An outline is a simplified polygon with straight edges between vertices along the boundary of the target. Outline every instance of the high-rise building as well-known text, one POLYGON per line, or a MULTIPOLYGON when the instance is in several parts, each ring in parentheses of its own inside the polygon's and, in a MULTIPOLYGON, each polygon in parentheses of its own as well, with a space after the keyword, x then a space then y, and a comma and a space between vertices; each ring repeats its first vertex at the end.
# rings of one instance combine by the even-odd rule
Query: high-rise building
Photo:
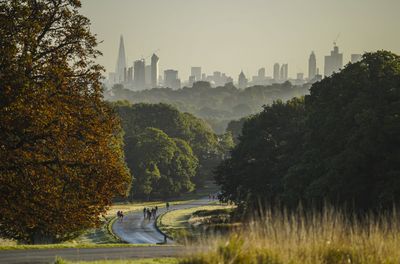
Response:
POLYGON ((308 69, 308 78, 309 80, 313 80, 315 77, 317 73, 316 57, 314 51, 313 51, 310 56, 309 58, 308 69))
POLYGON ((280 70, 280 81, 284 82, 288 80, 288 64, 282 64, 280 70))
POLYGON ((341 53, 339 53, 339 47, 335 45, 334 44, 334 48, 330 55, 326 56, 325 55, 324 75, 328 77, 329 76, 333 74, 335 72, 337 72, 342 68, 343 64, 343 54, 341 53))
POLYGON ((153 54, 151 58, 151 88, 156 88, 158 86, 158 82, 157 79, 159 74, 159 70, 158 66, 159 58, 156 54, 153 54))
POLYGON ((123 36, 121 34, 120 39, 120 41, 118 55, 115 73, 116 73, 116 80, 114 80, 118 83, 120 83, 124 82, 125 76, 126 62, 126 58, 124 44, 123 36))
POLYGON ((146 60, 142 59, 134 62, 134 85, 137 90, 143 90, 145 87, 145 79, 146 81, 145 74, 145 61, 146 60))
POLYGON ((239 73, 238 82, 238 87, 241 89, 243 89, 247 87, 248 81, 244 73, 243 72, 242 70, 240 74, 239 73))
POLYGON ((355 63, 361 60, 362 59, 362 55, 360 54, 351 54, 351 63, 355 63))
POLYGON ((195 76, 191 75, 190 77, 189 75, 189 80, 188 80, 190 88, 191 87, 193 87, 193 85, 196 81, 196 80, 195 76))
POLYGON ((129 67, 127 71, 127 78, 126 82, 128 83, 132 83, 133 81, 133 67, 129 67))
POLYGON ((274 65, 273 72, 273 77, 275 82, 278 82, 279 81, 280 71, 280 67, 279 63, 275 63, 274 65))
POLYGON ((178 71, 170 69, 164 71, 164 86, 169 88, 176 89, 180 89, 181 87, 181 82, 179 78, 178 77, 178 71))
POLYGON ((151 86, 151 76, 152 72, 151 65, 146 65, 145 68, 145 85, 147 88, 151 86))
POLYGON ((199 81, 202 80, 202 71, 201 67, 191 67, 191 76, 194 76, 195 77, 195 81, 199 81))

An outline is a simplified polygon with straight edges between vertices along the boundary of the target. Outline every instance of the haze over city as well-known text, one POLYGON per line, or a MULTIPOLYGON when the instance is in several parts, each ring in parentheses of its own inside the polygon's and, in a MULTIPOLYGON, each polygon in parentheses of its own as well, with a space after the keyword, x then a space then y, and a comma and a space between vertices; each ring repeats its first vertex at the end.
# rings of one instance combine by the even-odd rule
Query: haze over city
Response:
POLYGON ((99 0, 83 0, 82 5, 82 12, 90 18, 92 23, 91 29, 103 43, 99 46, 105 56, 99 58, 99 63, 103 64, 109 73, 115 70, 120 35, 124 35, 127 61, 127 65, 132 66, 133 61, 151 56, 154 51, 158 50, 160 72, 172 68, 179 71, 179 77, 186 80, 190 74, 190 66, 201 66, 204 72, 222 71, 236 79, 242 69, 247 76, 255 75, 259 68, 265 67, 267 75, 271 75, 274 62, 289 64, 289 77, 295 78, 298 71, 307 75, 308 56, 314 50, 317 61, 317 67, 323 70, 324 56, 330 53, 335 39, 343 55, 344 65, 350 60, 350 54, 384 49, 400 52, 400 37, 398 33, 400 1, 394 0, 377 1, 373 0, 331 1, 310 0, 304 1, 223 0, 215 1, 210 0, 194 1, 171 0, 167 1, 157 0, 142 1, 122 0, 117 1, 99 0))
POLYGON ((0 263, 109 264, 246 264, 277 263, 340 264, 400 264, 400 0, 0 0, 0 263))

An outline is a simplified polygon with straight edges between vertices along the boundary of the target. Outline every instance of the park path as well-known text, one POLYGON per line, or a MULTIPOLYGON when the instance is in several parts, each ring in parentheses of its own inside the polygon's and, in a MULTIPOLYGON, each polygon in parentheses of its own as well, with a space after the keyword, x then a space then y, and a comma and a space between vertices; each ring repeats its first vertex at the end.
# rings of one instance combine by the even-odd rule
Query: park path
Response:
MULTIPOLYGON (((143 211, 135 211, 137 212, 132 212, 125 215, 123 221, 116 220, 112 227, 114 234, 118 236, 122 240, 128 243, 135 244, 155 244, 160 243, 164 241, 164 236, 159 232, 155 226, 155 220, 150 220, 144 219, 143 211)), ((169 210, 175 210, 186 209, 206 205, 210 203, 209 199, 210 198, 206 197, 201 199, 181 204, 175 205, 170 206, 169 210)), ((167 208, 163 207, 158 209, 158 215, 165 213, 167 208)), ((168 244, 173 241, 168 240, 168 244)))

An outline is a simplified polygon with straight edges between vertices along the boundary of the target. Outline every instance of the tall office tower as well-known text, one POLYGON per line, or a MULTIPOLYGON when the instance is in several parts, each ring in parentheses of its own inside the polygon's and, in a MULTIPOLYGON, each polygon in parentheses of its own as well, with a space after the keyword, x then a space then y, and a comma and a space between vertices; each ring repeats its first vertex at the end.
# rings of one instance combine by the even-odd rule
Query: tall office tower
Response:
POLYGON ((316 57, 314 52, 313 50, 309 58, 308 69, 308 79, 310 80, 314 79, 317 73, 316 57))
POLYGON ((361 60, 362 59, 362 55, 360 54, 351 54, 351 63, 355 63, 361 60))
POLYGON ((116 73, 116 81, 117 83, 121 83, 125 80, 124 79, 126 64, 126 60, 124 44, 123 36, 121 34, 120 39, 119 50, 118 55, 115 73, 116 73))
POLYGON ((238 87, 241 89, 243 89, 247 87, 248 81, 244 73, 243 72, 242 70, 240 74, 239 73, 238 82, 238 87))
POLYGON ((279 63, 275 63, 274 65, 273 72, 273 77, 275 82, 278 82, 279 80, 280 71, 280 67, 279 63))
POLYGON ((128 77, 127 75, 127 83, 132 83, 133 81, 133 67, 129 67, 127 73, 128 77))
POLYGON ((151 65, 146 65, 145 68, 145 84, 146 88, 149 88, 151 85, 151 76, 152 72, 151 65))
POLYGON ((181 87, 181 82, 179 78, 178 80, 178 71, 170 69, 164 71, 164 86, 169 88, 176 89, 180 89, 181 87))
POLYGON ((337 47, 335 43, 333 51, 331 51, 331 54, 327 56, 325 56, 324 75, 327 77, 333 74, 334 72, 338 72, 343 66, 343 54, 338 52, 340 51, 339 50, 338 45, 337 47))
POLYGON ((280 74, 280 81, 284 82, 288 80, 288 64, 283 64, 281 65, 280 74))
POLYGON ((195 77, 195 81, 199 81, 202 80, 202 71, 201 67, 191 67, 191 76, 194 76, 195 77))
POLYGON ((146 60, 142 59, 134 62, 134 83, 135 89, 139 90, 143 90, 145 87, 145 61, 146 60))
POLYGON ((189 75, 189 82, 188 80, 189 84, 189 87, 193 87, 193 85, 196 81, 196 80, 195 76, 191 75, 190 77, 189 75))
POLYGON ((152 88, 156 88, 158 86, 158 82, 157 79, 159 75, 159 70, 158 66, 159 58, 156 54, 153 54, 151 58, 151 86, 152 88))

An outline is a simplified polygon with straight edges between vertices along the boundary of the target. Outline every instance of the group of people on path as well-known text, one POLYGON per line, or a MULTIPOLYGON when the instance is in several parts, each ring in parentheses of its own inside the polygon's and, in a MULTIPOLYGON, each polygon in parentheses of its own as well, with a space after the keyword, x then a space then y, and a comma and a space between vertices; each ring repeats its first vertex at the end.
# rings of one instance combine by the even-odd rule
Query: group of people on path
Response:
POLYGON ((123 221, 124 215, 122 211, 118 211, 117 214, 117 216, 121 223, 123 221))
POLYGON ((209 194, 208 199, 209 197, 209 201, 213 201, 217 199, 219 197, 217 195, 213 194, 209 194))
POLYGON ((152 219, 156 219, 157 214, 158 210, 158 208, 156 205, 155 208, 149 209, 151 208, 145 208, 143 209, 144 219, 150 220, 152 219))
MULTIPOLYGON (((144 208, 143 211, 143 215, 144 219, 150 220, 153 219, 155 220, 157 216, 158 208, 158 206, 154 206, 156 207, 149 209, 151 208, 144 208)), ((166 202, 166 208, 168 212, 170 206, 169 202, 166 202)))

